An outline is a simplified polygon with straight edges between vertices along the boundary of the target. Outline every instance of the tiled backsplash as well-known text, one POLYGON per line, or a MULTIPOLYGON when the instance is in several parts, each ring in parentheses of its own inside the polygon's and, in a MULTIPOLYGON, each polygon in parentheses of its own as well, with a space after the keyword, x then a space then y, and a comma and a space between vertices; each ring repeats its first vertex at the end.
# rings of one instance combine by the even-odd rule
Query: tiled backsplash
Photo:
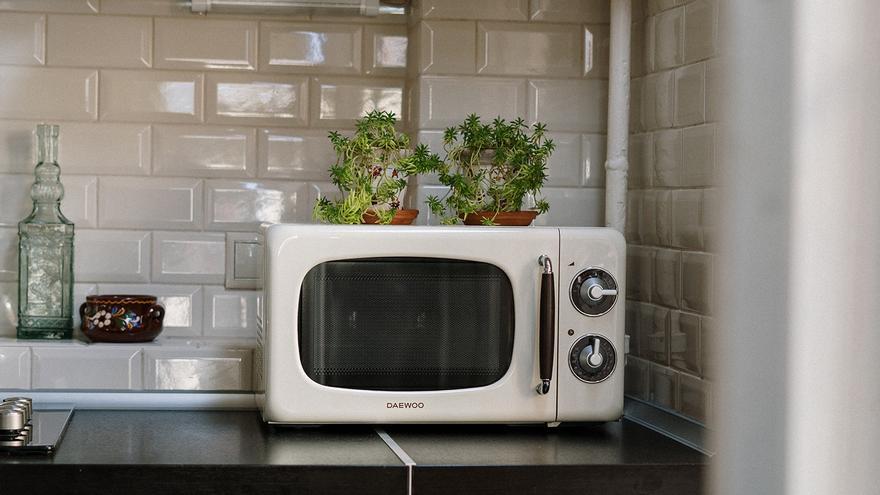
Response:
POLYGON ((335 159, 326 136, 329 128, 351 129, 354 119, 374 107, 402 114, 407 41, 405 16, 394 15, 371 18, 334 18, 191 15, 174 0, 87 0, 42 1, 14 0, 0 2, 0 309, 0 338, 15 335, 17 259, 16 223, 30 212, 29 189, 33 179, 33 127, 42 120, 60 123, 61 128, 59 160, 66 190, 62 211, 76 223, 76 305, 88 294, 103 292, 155 293, 167 309, 163 339, 217 339, 217 344, 254 336, 257 291, 225 290, 226 231, 254 232, 261 221, 310 221, 312 202, 329 188, 327 169, 335 159))
MULTIPOLYGON (((366 18, 223 16, 193 16, 174 1, 76 0, 48 2, 13 0, 0 3, 0 260, 0 293, 6 303, 0 324, 0 336, 14 336, 17 222, 29 212, 33 161, 32 128, 41 120, 61 123, 60 161, 66 194, 62 209, 76 224, 76 295, 121 290, 158 294, 169 309, 164 337, 253 337, 255 292, 223 290, 225 264, 224 231, 254 231, 260 222, 310 221, 312 204, 320 194, 336 194, 326 171, 335 158, 326 137, 329 128, 351 129, 354 120, 373 107, 392 111, 404 118, 403 126, 440 151, 440 129, 459 122, 469 113, 547 121, 559 146, 550 165, 550 187, 545 191, 554 208, 540 223, 583 225, 601 224, 607 60, 607 10, 604 0, 585 2, 571 19, 558 13, 574 6, 565 1, 415 2, 413 15, 366 18), (404 89, 421 99, 406 104, 404 89), (418 47, 407 64, 407 43, 418 47), (405 86, 406 70, 420 75, 405 86)), ((434 187, 430 181, 415 195, 421 199, 434 187)), ((429 220, 426 207, 420 221, 429 220)))
MULTIPOLYGON (((209 342, 208 355, 253 338, 257 291, 224 289, 225 231, 253 232, 261 221, 310 221, 312 204, 318 196, 336 194, 326 170, 335 159, 326 137, 328 129, 351 129, 354 119, 373 108, 395 111, 413 137, 440 152, 443 128, 459 123, 469 113, 546 122, 556 143, 545 194, 552 207, 536 224, 603 225, 605 140, 609 32, 607 0, 415 0, 410 15, 369 18, 327 17, 193 16, 172 0, 10 0, 0 2, 0 255, 0 337, 13 336, 16 306, 16 223, 27 214, 33 161, 31 132, 38 121, 61 124, 60 161, 65 188, 64 213, 76 222, 76 299, 98 292, 146 292, 158 295, 168 309, 162 349, 193 339, 209 342)), ((635 355, 628 363, 627 392, 703 420, 709 399, 708 364, 700 339, 705 339, 711 320, 706 294, 711 284, 713 233, 707 206, 713 196, 714 101, 717 7, 713 1, 635 1, 632 162, 629 228, 629 330, 635 355)), ((149 346, 140 346, 125 360, 131 387, 149 389, 155 376, 184 376, 175 365, 200 374, 199 362, 153 359, 149 346)), ((429 176, 413 191, 416 202, 443 189, 429 176)), ((52 354, 27 350, 29 363, 54 363, 52 354)), ((108 346, 119 366, 128 347, 108 346)), ((418 222, 435 222, 424 206, 418 222)), ((40 385, 36 370, 29 383, 40 385)))
POLYGON ((4 341, 0 338, 0 388, 54 390, 153 391, 161 390, 198 391, 202 390, 247 391, 252 390, 252 344, 216 346, 195 345, 186 341, 155 343, 138 345, 126 344, 42 343, 30 345, 24 341, 4 341))
MULTIPOLYGON (((604 174, 609 36, 608 2, 604 0, 491 0, 476 2, 460 0, 422 0, 415 2, 409 19, 410 48, 407 69, 407 100, 410 104, 411 129, 418 139, 435 150, 442 150, 443 128, 461 123, 466 114, 477 113, 487 122, 498 116, 507 119, 523 118, 529 124, 539 121, 546 123, 557 146, 549 165, 549 185, 543 192, 551 206, 549 214, 538 217, 537 225, 604 225, 604 174)), ((434 177, 421 178, 418 200, 445 192, 434 177)), ((428 223, 437 222, 426 210, 428 223)))
POLYGON ((632 337, 632 353, 626 364, 627 393, 705 422, 712 404, 712 371, 707 342, 712 338, 712 293, 717 244, 713 210, 716 196, 717 94, 719 1, 715 0, 650 0, 641 5, 646 8, 634 16, 632 53, 630 170, 627 228, 628 251, 627 272, 628 284, 627 331, 632 337))

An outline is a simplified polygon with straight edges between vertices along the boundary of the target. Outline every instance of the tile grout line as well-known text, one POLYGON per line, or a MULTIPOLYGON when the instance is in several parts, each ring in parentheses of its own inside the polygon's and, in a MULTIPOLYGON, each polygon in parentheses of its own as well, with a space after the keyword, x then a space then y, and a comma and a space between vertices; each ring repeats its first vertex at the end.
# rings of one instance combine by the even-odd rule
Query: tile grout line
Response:
POLYGON ((393 440, 389 434, 384 429, 376 428, 374 430, 379 436, 398 458, 407 468, 407 495, 412 495, 412 478, 413 468, 416 464, 414 460, 409 456, 397 442, 393 440))

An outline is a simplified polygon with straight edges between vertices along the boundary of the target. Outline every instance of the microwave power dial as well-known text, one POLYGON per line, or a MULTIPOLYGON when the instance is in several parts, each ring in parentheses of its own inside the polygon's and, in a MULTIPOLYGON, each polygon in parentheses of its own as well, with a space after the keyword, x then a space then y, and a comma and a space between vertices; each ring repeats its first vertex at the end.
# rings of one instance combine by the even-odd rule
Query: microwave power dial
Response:
POLYGON ((579 312, 588 316, 601 316, 611 310, 618 296, 618 286, 613 276, 606 271, 599 268, 589 268, 580 272, 572 282, 570 290, 570 298, 572 303, 579 312))
POLYGON ((569 364, 571 370, 579 380, 589 383, 598 383, 608 378, 616 367, 616 353, 612 344, 606 338, 596 335, 588 335, 576 341, 569 352, 569 364))

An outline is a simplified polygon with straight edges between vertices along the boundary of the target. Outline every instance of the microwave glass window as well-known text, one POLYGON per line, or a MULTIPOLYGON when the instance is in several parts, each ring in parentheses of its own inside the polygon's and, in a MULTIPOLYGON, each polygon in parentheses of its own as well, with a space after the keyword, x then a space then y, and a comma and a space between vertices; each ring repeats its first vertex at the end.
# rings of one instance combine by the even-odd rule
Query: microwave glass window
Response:
POLYGON ((327 386, 357 389, 406 391, 446 390, 485 386, 497 381, 505 374, 511 363, 514 333, 514 300, 510 281, 502 270, 488 263, 432 258, 371 258, 325 262, 311 269, 303 282, 299 304, 299 341, 301 362, 306 373, 313 381, 327 386))

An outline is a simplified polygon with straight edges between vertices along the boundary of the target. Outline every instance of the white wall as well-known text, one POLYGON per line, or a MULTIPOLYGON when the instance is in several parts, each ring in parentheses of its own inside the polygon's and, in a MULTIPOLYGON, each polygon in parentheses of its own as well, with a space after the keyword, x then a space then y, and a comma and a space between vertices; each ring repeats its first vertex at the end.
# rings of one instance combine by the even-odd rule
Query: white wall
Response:
MULTIPOLYGON (((523 118, 527 123, 544 122, 557 148, 550 160, 548 186, 542 190, 550 204, 550 213, 536 218, 535 225, 604 226, 604 169, 607 114, 609 35, 609 6, 607 0, 484 0, 477 2, 454 0, 416 0, 410 18, 410 56, 407 73, 408 99, 414 117, 410 123, 413 134, 443 156, 442 136, 444 128, 460 124, 469 113, 478 113, 486 123, 499 116, 508 120, 523 118)), ((445 190, 433 176, 420 180, 419 197, 444 194, 445 190)), ((431 223, 438 221, 423 207, 425 220, 431 223)))
MULTIPOLYGON (((260 221, 308 222, 317 195, 335 193, 326 170, 335 160, 326 136, 330 129, 352 129, 354 120, 373 108, 394 111, 415 137, 437 147, 437 131, 475 111, 492 120, 498 114, 546 121, 559 146, 551 161, 547 194, 552 210, 537 223, 567 225, 598 225, 602 223, 605 102, 607 98, 608 12, 606 0, 498 0, 475 2, 448 0, 416 2, 413 16, 345 17, 191 15, 174 0, 8 0, 0 2, 0 386, 46 386, 90 388, 81 382, 54 381, 58 374, 49 371, 54 354, 8 341, 15 333, 17 260, 16 223, 29 212, 33 164, 31 131, 38 121, 61 124, 60 162, 66 193, 63 210, 76 224, 76 305, 90 292, 156 293, 167 310, 162 342, 173 347, 162 357, 123 346, 103 359, 77 348, 64 355, 78 357, 57 367, 126 377, 122 388, 148 388, 160 360, 190 356, 193 368, 224 374, 205 363, 234 351, 232 369, 248 368, 255 329, 255 291, 224 290, 224 234, 231 231, 253 232, 260 221), (417 92, 416 76, 438 92, 417 92), (219 349, 212 355, 191 352, 194 345, 219 349)), ((220 381, 236 389, 250 388, 249 378, 227 373, 234 379, 220 381)), ((120 388, 115 382, 94 379, 93 388, 120 388)), ((427 208, 422 207, 421 223, 428 220, 427 208)))
MULTIPOLYGON (((329 189, 326 168, 335 160, 325 135, 330 128, 351 128, 355 117, 374 107, 402 114, 406 43, 405 19, 401 15, 376 18, 241 17, 197 16, 176 7, 174 1, 133 2, 125 0, 46 2, 18 1, 0 4, 0 204, 0 298, 14 308, 16 269, 15 224, 31 210, 28 190, 33 178, 31 131, 39 120, 61 124, 60 162, 66 193, 62 211, 76 223, 76 300, 91 292, 131 292, 159 294, 168 310, 164 336, 187 338, 253 338, 255 291, 224 291, 225 231, 254 231, 260 221, 309 221, 316 194, 329 189)), ((0 336, 14 336, 14 310, 0 321, 0 336)))
POLYGON ((709 343, 720 330, 715 323, 714 291, 718 244, 714 213, 719 189, 716 149, 719 126, 718 90, 721 49, 718 30, 719 4, 716 0, 692 0, 675 2, 637 1, 633 25, 629 191, 626 236, 629 244, 627 270, 628 284, 627 331, 632 337, 632 353, 627 362, 627 394, 705 423, 712 407, 713 381, 718 375, 709 343))
POLYGON ((876 358, 880 349, 880 319, 875 307, 880 293, 880 222, 877 217, 880 180, 880 100, 877 96, 880 74, 873 48, 880 44, 876 3, 869 0, 836 1, 728 1, 727 38, 730 46, 726 96, 728 132, 724 163, 726 191, 722 218, 724 255, 720 281, 723 307, 717 350, 721 370, 718 391, 718 456, 714 459, 713 494, 785 493, 800 494, 875 493, 880 430, 875 416, 880 404, 880 370, 876 358))

